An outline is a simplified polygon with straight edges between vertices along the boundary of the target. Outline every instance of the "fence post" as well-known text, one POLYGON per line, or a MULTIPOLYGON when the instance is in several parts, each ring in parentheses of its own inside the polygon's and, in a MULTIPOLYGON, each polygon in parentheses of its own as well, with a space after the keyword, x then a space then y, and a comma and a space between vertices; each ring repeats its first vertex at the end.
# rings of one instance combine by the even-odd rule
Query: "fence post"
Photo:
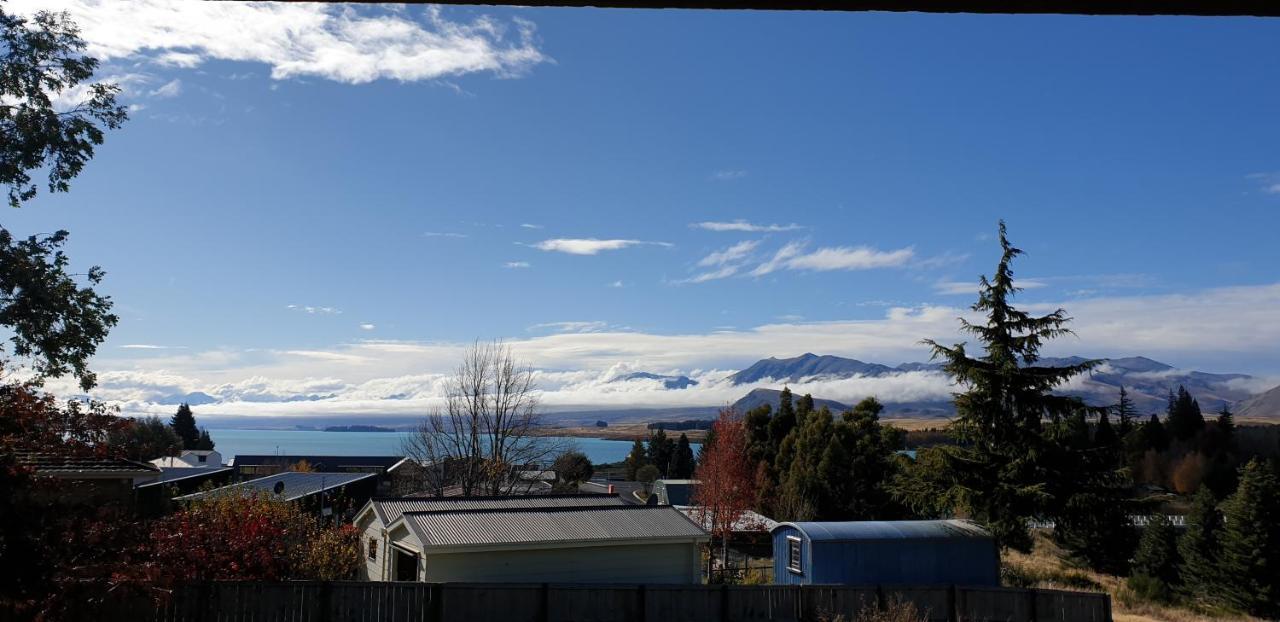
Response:
POLYGON ((324 581, 320 583, 320 594, 318 599, 320 603, 320 622, 330 622, 332 619, 332 592, 330 582, 324 581))
POLYGON ((957 596, 957 588, 955 584, 951 584, 948 586, 947 597, 947 605, 948 611, 947 616, 949 622, 958 622, 959 618, 957 596))
POLYGON ((647 586, 644 584, 640 584, 637 591, 638 595, 638 614, 636 619, 640 622, 645 622, 647 618, 647 604, 646 600, 647 586))
POLYGON ((730 622, 728 602, 728 584, 720 584, 720 618, 721 622, 730 622))
POLYGON ((544 622, 550 622, 549 599, 549 585, 545 582, 541 584, 539 599, 539 614, 538 619, 544 622))
POLYGON ((1038 591, 1033 588, 1029 588, 1027 592, 1029 599, 1029 618, 1030 622, 1038 622, 1039 617, 1038 616, 1037 606, 1038 596, 1038 591))
POLYGON ((430 607, 431 607, 429 619, 433 622, 444 622, 444 590, 442 585, 438 583, 432 583, 429 588, 430 600, 430 607))

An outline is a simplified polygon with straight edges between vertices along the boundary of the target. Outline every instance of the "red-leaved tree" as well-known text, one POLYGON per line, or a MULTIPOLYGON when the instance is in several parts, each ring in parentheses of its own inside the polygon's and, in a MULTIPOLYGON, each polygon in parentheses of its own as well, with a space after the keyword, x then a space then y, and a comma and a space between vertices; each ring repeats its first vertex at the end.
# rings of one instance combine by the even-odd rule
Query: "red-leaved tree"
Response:
POLYGON ((754 502, 754 470, 748 455, 748 442, 743 422, 731 407, 721 411, 712 428, 710 447, 705 447, 695 473, 698 483, 693 490, 693 499, 696 506, 695 514, 703 525, 709 527, 712 537, 719 541, 726 555, 728 541, 735 528, 742 528, 744 519, 754 502))

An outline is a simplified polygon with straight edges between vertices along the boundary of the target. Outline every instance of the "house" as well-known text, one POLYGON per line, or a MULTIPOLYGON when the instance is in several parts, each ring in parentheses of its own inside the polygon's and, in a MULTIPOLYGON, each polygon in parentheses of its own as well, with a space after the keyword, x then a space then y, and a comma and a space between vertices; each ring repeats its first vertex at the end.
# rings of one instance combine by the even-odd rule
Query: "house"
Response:
POLYGON ((631 504, 642 504, 646 503, 636 494, 645 490, 645 484, 637 481, 611 480, 601 480, 588 481, 579 483, 578 488, 579 493, 594 494, 615 494, 625 502, 631 504))
POLYGON ((215 450, 182 450, 179 455, 159 458, 151 461, 153 465, 163 468, 204 467, 212 466, 219 467, 223 465, 221 454, 215 450))
POLYGON ((153 465, 119 458, 62 455, 48 452, 30 452, 20 451, 15 454, 17 463, 33 470, 37 477, 47 477, 58 481, 56 493, 60 502, 107 503, 118 502, 132 505, 135 499, 134 486, 160 478, 161 470, 153 465))
POLYGON ((324 516, 337 515, 345 522, 349 514, 366 503, 376 492, 378 473, 294 472, 290 471, 228 485, 208 491, 185 495, 174 498, 175 502, 190 502, 214 495, 229 494, 267 494, 284 501, 298 503, 308 510, 317 512, 324 516))
POLYGON ((686 506, 693 505, 693 488, 700 482, 690 479, 658 479, 653 482, 653 493, 658 499, 658 504, 663 505, 686 506))
POLYGON ((779 584, 869 585, 888 584, 999 586, 999 554, 995 541, 987 531, 973 523, 961 520, 929 520, 923 521, 788 522, 781 523, 772 530, 774 561, 774 583, 779 584))
POLYGON ((229 481, 232 474, 232 468, 221 466, 209 466, 205 467, 161 467, 159 478, 135 485, 135 493, 142 511, 151 515, 163 514, 170 509, 172 499, 177 496, 192 493, 208 483, 223 485, 229 481))
POLYGON ((318 455, 236 455, 232 462, 237 479, 247 479, 298 470, 299 465, 305 463, 305 469, 314 472, 347 473, 372 473, 377 475, 378 495, 406 494, 424 489, 425 483, 421 466, 411 459, 404 456, 340 456, 318 455))
POLYGON ((709 540, 706 532, 673 508, 628 505, 615 495, 555 495, 527 496, 375 499, 356 515, 355 525, 362 531, 366 564, 364 576, 371 580, 449 582, 666 583, 696 583, 700 581, 699 546, 709 540))

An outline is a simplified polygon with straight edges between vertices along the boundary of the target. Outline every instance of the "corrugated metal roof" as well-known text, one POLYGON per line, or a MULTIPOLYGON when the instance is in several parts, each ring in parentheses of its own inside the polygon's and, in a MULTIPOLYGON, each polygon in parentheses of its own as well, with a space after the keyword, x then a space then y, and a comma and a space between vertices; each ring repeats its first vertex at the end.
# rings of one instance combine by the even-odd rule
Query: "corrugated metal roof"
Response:
POLYGON ((407 459, 403 456, 345 456, 323 455, 237 455, 233 457, 232 464, 237 467, 250 466, 277 466, 288 467, 305 460, 314 471, 344 471, 354 469, 366 469, 375 468, 386 470, 407 459))
POLYGON ((45 452, 26 452, 20 451, 15 453, 18 464, 32 468, 39 474, 101 473, 112 472, 146 474, 158 474, 160 469, 152 465, 118 458, 74 456, 45 452))
POLYGON ((259 493, 274 494, 277 483, 283 483, 283 488, 279 496, 287 502, 326 490, 344 486, 360 480, 376 477, 376 473, 325 473, 303 472, 285 472, 269 476, 222 487, 209 491, 176 497, 175 500, 190 501, 209 495, 232 493, 259 493))
POLYGON ((161 473, 159 479, 140 484, 138 487, 150 486, 167 483, 189 478, 210 476, 219 473, 231 471, 230 467, 211 466, 209 467, 160 467, 161 473))
MULTIPOLYGON (((732 530, 736 532, 769 532, 779 524, 777 521, 750 510, 744 510, 734 523, 732 530)), ((696 523, 700 523, 704 529, 711 531, 714 515, 709 512, 699 512, 699 506, 688 506, 674 505, 675 508, 696 523)))
POLYGON ((621 540, 704 539, 707 533, 671 506, 657 507, 618 505, 583 508, 546 508, 410 513, 404 513, 403 519, 424 547, 456 547, 533 544, 598 542, 621 540))
POLYGON ((788 522, 779 524, 775 529, 790 526, 802 532, 812 541, 850 541, 916 539, 992 538, 990 534, 983 528, 971 522, 963 520, 926 520, 922 521, 862 521, 840 522, 788 522))
POLYGON ((585 507, 626 505, 615 495, 599 495, 581 494, 579 495, 557 495, 477 497, 452 497, 436 498, 432 497, 384 499, 375 499, 371 501, 375 512, 384 525, 388 525, 407 512, 457 511, 463 510, 539 508, 560 507, 585 507))

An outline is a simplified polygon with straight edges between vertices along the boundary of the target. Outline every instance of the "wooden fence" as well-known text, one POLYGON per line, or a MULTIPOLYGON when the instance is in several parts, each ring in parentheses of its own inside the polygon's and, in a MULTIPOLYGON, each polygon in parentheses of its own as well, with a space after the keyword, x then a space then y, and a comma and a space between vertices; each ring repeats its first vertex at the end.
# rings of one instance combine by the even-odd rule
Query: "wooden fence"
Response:
POLYGON ((69 620, 91 622, 122 620, 162 622, 724 622, 785 622, 854 621, 860 612, 895 602, 912 602, 929 622, 1111 622, 1110 598, 1106 594, 1032 589, 931 586, 741 586, 667 585, 453 584, 297 581, 293 582, 220 582, 183 585, 171 591, 138 592, 93 598, 88 594, 66 594, 69 620))

